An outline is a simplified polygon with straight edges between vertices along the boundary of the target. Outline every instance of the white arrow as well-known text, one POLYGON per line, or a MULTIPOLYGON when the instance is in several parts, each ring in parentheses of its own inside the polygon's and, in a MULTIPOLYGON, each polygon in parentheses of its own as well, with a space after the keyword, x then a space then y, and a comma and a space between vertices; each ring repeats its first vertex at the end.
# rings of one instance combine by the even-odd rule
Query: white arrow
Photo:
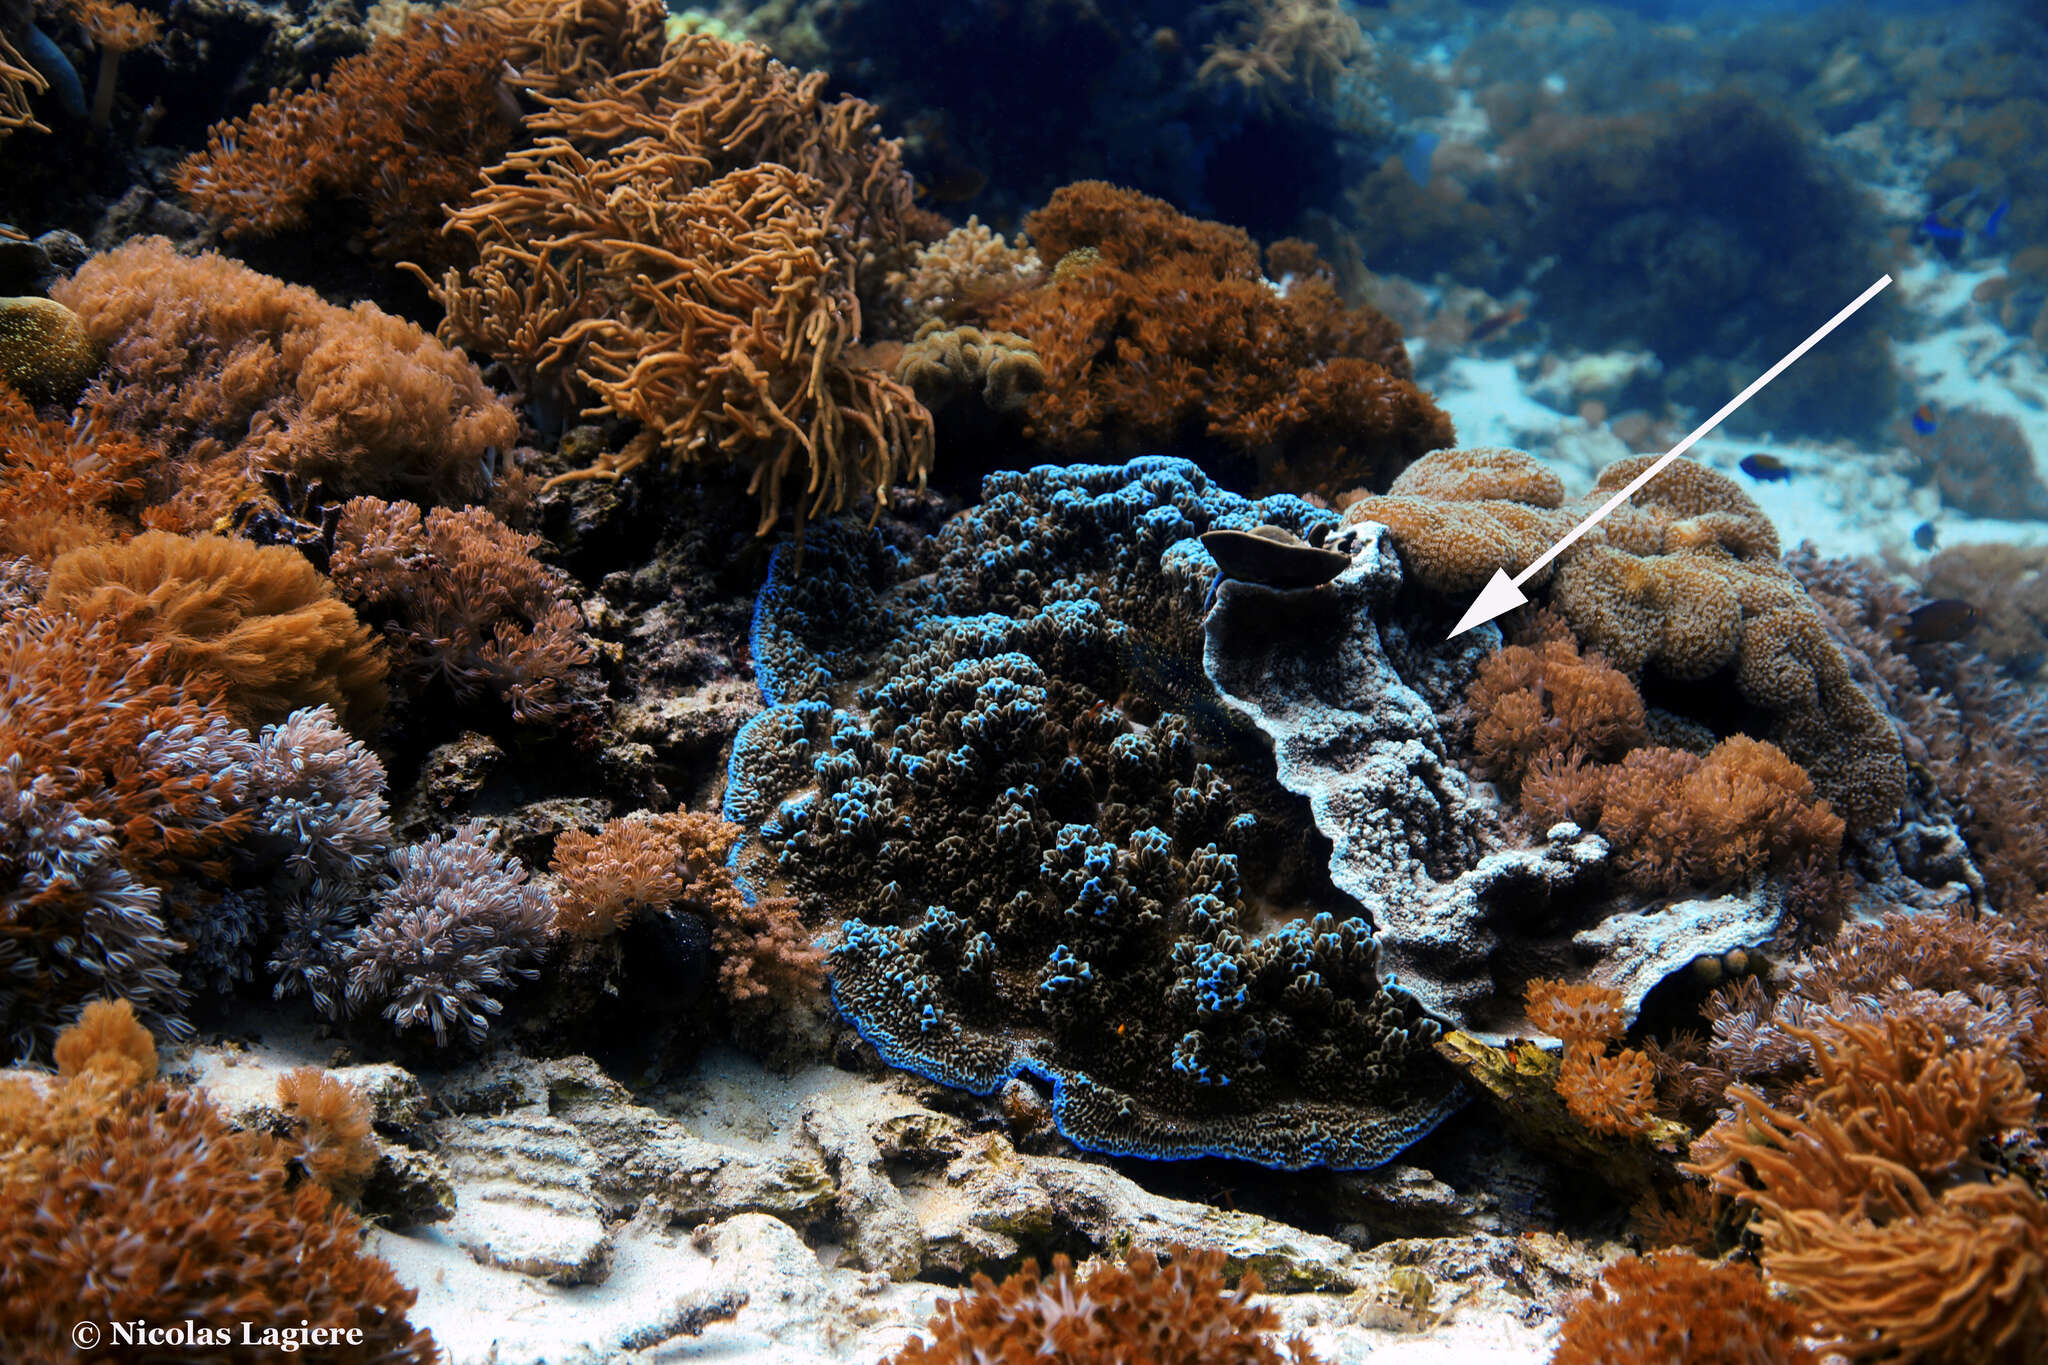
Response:
POLYGON ((1633 479, 1512 579, 1499 567, 1447 638, 1454 638, 1527 602, 1522 585, 1686 451, 1892 282, 1892 276, 1885 274, 1728 402, 1722 408, 1633 479))

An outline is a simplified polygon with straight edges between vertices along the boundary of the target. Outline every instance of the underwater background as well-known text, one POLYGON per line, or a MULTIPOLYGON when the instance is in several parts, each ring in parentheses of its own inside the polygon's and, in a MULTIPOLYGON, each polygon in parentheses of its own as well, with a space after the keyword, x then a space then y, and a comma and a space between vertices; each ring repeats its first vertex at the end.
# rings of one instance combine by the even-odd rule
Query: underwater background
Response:
POLYGON ((2048 19, 2032 4, 1353 5, 1346 0, 787 0, 667 9, 657 0, 0 0, 0 1311, 0 1361, 853 1362, 2037 1361, 2048 1358, 2048 412, 2048 19), (1513 610, 1467 612, 1505 576, 1513 610))

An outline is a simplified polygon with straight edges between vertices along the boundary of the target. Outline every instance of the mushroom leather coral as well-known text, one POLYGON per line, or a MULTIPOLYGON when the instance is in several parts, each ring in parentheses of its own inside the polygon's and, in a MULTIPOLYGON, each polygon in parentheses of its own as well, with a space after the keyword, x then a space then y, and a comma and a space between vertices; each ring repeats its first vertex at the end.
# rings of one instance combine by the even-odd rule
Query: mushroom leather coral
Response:
POLYGON ((1046 387, 1029 401, 1027 433, 1070 455, 1169 449, 1244 464, 1272 488, 1381 486, 1410 461, 1453 440, 1451 422, 1415 384, 1398 327, 1373 309, 1343 307, 1326 269, 1296 274, 1278 294, 1261 277, 1257 245, 1240 230, 1187 217, 1161 201, 1101 182, 1082 182, 1062 188, 1025 223, 1042 257, 1064 263, 1044 285, 1004 298, 991 311, 991 325, 1027 336, 1045 367, 1046 387))
POLYGON ((1050 1365, 1115 1365, 1136 1360, 1165 1365, 1314 1365, 1319 1358, 1297 1337, 1278 1347, 1271 1339, 1279 1318, 1269 1307, 1250 1303, 1261 1287, 1256 1273, 1247 1272, 1236 1291, 1225 1288, 1222 1251, 1178 1252, 1166 1267, 1149 1251, 1138 1250, 1123 1264, 1101 1264, 1085 1276, 1076 1276, 1067 1255, 1055 1255, 1052 1276, 1043 1278, 1033 1260, 999 1285, 978 1273, 970 1290, 943 1302, 928 1324, 929 1339, 915 1338, 883 1365, 979 1365, 983 1362, 1045 1361, 1050 1365))
MULTIPOLYGON (((1744 700, 1772 714, 1774 741, 1810 775, 1817 789, 1857 828, 1883 827, 1897 818, 1907 777, 1900 739, 1888 717, 1857 684, 1814 603, 1778 561, 1777 533, 1760 510, 1731 480, 1680 459, 1547 566, 1548 597, 1581 642, 1633 677, 1649 672, 1684 681, 1729 673, 1744 700)), ((1531 561, 1651 463, 1647 456, 1611 464, 1586 496, 1565 505, 1555 481, 1519 451, 1437 451, 1410 468, 1385 496, 1360 499, 1344 512, 1347 526, 1376 521, 1390 527, 1408 569, 1423 585, 1448 594, 1474 591, 1499 568, 1513 569, 1531 561)))
MULTIPOLYGON (((79 1360, 71 1330, 78 1321, 226 1324, 242 1321, 361 1330, 360 1345, 306 1346, 294 1357, 320 1365, 430 1365, 439 1357, 432 1338, 405 1318, 415 1299, 384 1262, 364 1252, 359 1223, 318 1183, 292 1184, 278 1143, 234 1129, 203 1094, 138 1081, 143 1066, 154 1073, 153 1049, 135 1021, 91 1016, 79 1026, 100 1041, 75 1047, 76 1029, 58 1043, 68 1063, 63 1076, 0 1075, 0 1336, 13 1360, 79 1360)), ((208 1362, 245 1359, 248 1347, 198 1345, 175 1350, 178 1360, 208 1362)))
POLYGON ((298 552, 223 537, 150 532, 126 542, 83 546, 63 554, 52 564, 43 609, 111 623, 121 638, 149 647, 159 666, 178 675, 204 677, 219 686, 224 705, 244 727, 256 728, 304 707, 332 706, 356 726, 373 725, 383 705, 386 666, 368 631, 322 576, 298 552))

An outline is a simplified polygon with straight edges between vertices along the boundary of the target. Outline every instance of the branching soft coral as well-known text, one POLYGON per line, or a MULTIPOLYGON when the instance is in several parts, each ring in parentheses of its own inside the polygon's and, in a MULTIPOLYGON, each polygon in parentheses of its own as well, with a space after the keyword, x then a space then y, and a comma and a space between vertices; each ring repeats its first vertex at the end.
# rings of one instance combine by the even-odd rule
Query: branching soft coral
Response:
POLYGON ((423 516, 419 506, 362 497, 345 504, 337 521, 329 567, 336 587, 373 619, 383 619, 387 635, 399 646, 404 669, 418 680, 440 678, 460 700, 491 694, 509 703, 515 721, 536 724, 565 724, 580 736, 591 732, 603 689, 587 668, 593 656, 580 631, 582 617, 568 595, 566 576, 535 559, 540 537, 515 532, 482 508, 435 509, 423 516))
POLYGON ((443 267, 462 263, 462 243, 440 233, 448 206, 459 203, 474 189, 482 168, 509 146, 517 129, 516 106, 500 86, 507 45, 487 18, 452 7, 415 17, 399 32, 378 37, 366 53, 345 60, 303 92, 283 93, 210 131, 207 149, 188 158, 176 169, 175 182, 199 210, 222 225, 228 237, 261 236, 306 225, 311 208, 324 201, 355 202, 367 216, 369 244, 379 257, 443 267))
POLYGON ((526 123, 538 140, 487 171, 484 185, 450 218, 450 230, 474 239, 479 265, 426 281, 448 314, 441 333, 506 360, 540 402, 598 400, 592 408, 642 424, 627 448, 578 476, 615 478, 660 452, 673 464, 734 465, 748 474, 767 530, 788 500, 800 521, 925 476, 932 455, 931 418, 903 385, 856 359, 862 312, 856 291, 861 263, 886 246, 904 246, 911 189, 896 144, 878 137, 872 108, 854 100, 824 101, 824 76, 793 73, 757 47, 695 34, 672 46, 655 69, 616 73, 579 93, 557 95, 526 123))
POLYGON ((372 1111, 368 1099, 332 1074, 317 1067, 299 1067, 278 1077, 277 1102, 294 1124, 295 1157, 315 1180, 346 1200, 358 1196, 379 1155, 372 1133, 372 1111))
POLYGON ((746 899, 725 862, 741 829, 708 813, 679 811, 611 821, 595 834, 569 830, 557 840, 552 869, 564 886, 556 911, 556 927, 577 937, 596 938, 616 932, 637 910, 676 907, 700 916, 710 928, 722 992, 732 1005, 749 1014, 816 1001, 824 984, 824 961, 790 898, 746 899))
POLYGON ((322 876, 343 883, 367 875, 387 850, 392 831, 384 793, 385 771, 377 756, 343 729, 331 708, 322 706, 294 712, 278 724, 265 727, 256 739, 247 796, 256 813, 248 847, 256 856, 277 858, 289 878, 303 886, 322 876))
POLYGON ((552 913, 546 892, 527 883, 527 869, 515 858, 496 852, 491 834, 472 821, 444 840, 439 835, 393 853, 394 882, 380 895, 377 911, 348 944, 342 958, 348 1005, 353 1012, 378 1012, 398 1031, 430 1027, 437 1046, 446 1046, 453 1031, 472 1045, 483 1044, 491 1017, 503 1011, 501 995, 521 979, 536 975, 532 962, 546 946, 552 913))
POLYGON ((1812 1365, 1820 1359, 1804 1341, 1803 1317, 1792 1304, 1771 1294, 1754 1271, 1735 1265, 1717 1265, 1687 1254, 1675 1253, 1648 1258, 1624 1257, 1608 1267, 1591 1294, 1579 1301, 1563 1325, 1551 1365, 1781 1365, 1812 1365))
MULTIPOLYGON (((99 1014, 58 1043, 68 1063, 60 1077, 12 1077, 0 1082, 0 1336, 15 1359, 75 1360, 73 1328, 78 1321, 228 1324, 241 1320, 361 1331, 356 1344, 307 1347, 298 1358, 326 1364, 429 1365, 439 1356, 431 1337, 405 1319, 415 1297, 382 1261, 364 1252, 359 1223, 318 1182, 292 1183, 278 1143, 234 1129, 203 1094, 140 1081, 154 1071, 153 1049, 134 1021, 99 1014)), ((181 1360, 228 1361, 246 1348, 178 1350, 181 1360)))
POLYGON ((1108 1365, 1129 1360, 1142 1343, 1145 1359, 1169 1365, 1314 1365, 1318 1358, 1298 1337, 1276 1346, 1277 1313, 1251 1302, 1262 1286, 1255 1272, 1247 1272, 1236 1291, 1224 1287, 1222 1251, 1177 1252, 1168 1266, 1147 1250, 1133 1251, 1124 1264, 1104 1263, 1085 1276, 1076 1276, 1066 1255, 1055 1255, 1052 1276, 1042 1279, 1034 1260, 999 1285, 977 1273, 971 1290, 942 1302, 921 1336, 887 1359, 884 1365, 973 1365, 986 1361, 1047 1360, 1062 1365, 1108 1365))
POLYGON ((1719 744, 1704 757, 1670 748, 1636 748, 1616 764, 1587 766, 1566 760, 1540 763, 1523 784, 1523 811, 1540 826, 1565 818, 1595 830, 1609 841, 1616 867, 1630 883, 1646 891, 1667 892, 1690 886, 1724 885, 1761 875, 1809 875, 1825 880, 1835 875, 1845 825, 1816 795, 1805 773, 1771 744, 1738 735, 1719 744))
POLYGON ((1184 449, 1245 461, 1264 484, 1293 487, 1382 487, 1409 462, 1453 440, 1451 423, 1415 385, 1397 326, 1374 311, 1344 308, 1326 271, 1294 275, 1278 294, 1260 277, 1258 248, 1239 230, 1186 217, 1160 201, 1095 181, 1066 186, 1025 223, 1042 256, 1063 262, 1044 286, 1014 295, 992 309, 992 325, 1027 336, 1046 367, 1047 387, 1030 402, 1028 433, 1068 454, 1184 449))
POLYGON ((191 536, 152 531, 127 542, 88 545, 69 550, 51 565, 44 610, 109 623, 121 639, 147 647, 157 665, 173 675, 207 679, 219 688, 226 709, 247 727, 276 722, 297 708, 335 706, 358 725, 373 725, 383 705, 385 664, 363 624, 304 557, 292 550, 213 535, 191 536))
POLYGON ((1877 1020, 1835 1020, 1819 1030, 1788 1030, 1808 1045, 1820 1075, 1796 1110, 1773 1105, 1749 1086, 1731 1088, 1735 1111, 1696 1146, 1697 1172, 1758 1213, 1751 1225, 1763 1244, 1765 1274, 1793 1293, 1834 1347, 1852 1358, 1969 1362, 2036 1359, 2048 1345, 2048 1203, 2024 1181, 1987 1165, 1984 1140, 2034 1121, 2039 1101, 2001 1042, 1972 1040, 1921 1014, 1894 1011, 1877 1020))
POLYGON ((86 410, 110 428, 148 432, 172 454, 151 473, 145 501, 155 504, 143 519, 160 529, 205 531, 261 490, 260 475, 266 469, 322 481, 337 495, 375 493, 460 503, 487 490, 486 452, 511 447, 519 429, 516 416, 483 382, 472 362, 411 324, 363 302, 348 310, 212 252, 183 257, 163 238, 147 236, 93 257, 52 294, 79 314, 93 340, 108 348, 108 367, 85 401, 86 410))
POLYGON ((1627 676, 1608 666, 1597 652, 1583 656, 1560 619, 1548 612, 1541 615, 1542 637, 1531 645, 1511 645, 1487 656, 1467 693, 1467 704, 1475 720, 1471 747, 1483 770, 1514 792, 1537 763, 1569 757, 1599 763, 1612 762, 1649 740, 1642 698, 1627 676))

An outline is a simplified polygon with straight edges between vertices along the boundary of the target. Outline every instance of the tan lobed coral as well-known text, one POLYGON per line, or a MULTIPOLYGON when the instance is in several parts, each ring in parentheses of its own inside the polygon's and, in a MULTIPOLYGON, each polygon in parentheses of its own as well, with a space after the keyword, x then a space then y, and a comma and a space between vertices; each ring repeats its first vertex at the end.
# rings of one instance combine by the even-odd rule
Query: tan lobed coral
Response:
POLYGON ((166 447, 167 458, 149 476, 145 522, 165 530, 206 530, 256 492, 265 469, 323 481, 334 494, 380 493, 439 501, 465 501, 487 490, 486 452, 511 447, 519 429, 515 413, 486 386, 473 363, 410 323, 362 302, 348 310, 212 252, 183 256, 165 238, 145 236, 91 258, 52 294, 79 314, 89 336, 108 350, 107 368, 83 404, 95 420, 121 430, 148 432, 166 447))
POLYGON ((161 666, 181 676, 198 676, 219 687, 227 710, 247 729, 271 723, 302 707, 331 705, 358 728, 373 727, 384 702, 386 665, 367 629, 321 575, 295 550, 222 537, 149 532, 124 543, 88 544, 61 554, 52 564, 42 607, 90 621, 108 620, 122 639, 146 646, 161 666))
MULTIPOLYGON (((1708 469, 1679 459, 1562 554, 1530 585, 1543 587, 1578 639, 1623 671, 1691 681, 1730 672, 1742 699, 1772 715, 1772 739, 1810 775, 1816 788, 1857 828, 1882 827, 1897 818, 1907 777, 1900 739, 1886 715, 1856 683, 1813 602, 1779 562, 1776 531, 1740 487, 1708 469)), ((1346 509, 1345 525, 1376 522, 1389 526, 1410 573, 1428 589, 1460 594, 1477 590, 1498 568, 1519 569, 1542 553, 1644 469, 1652 457, 1626 459, 1607 468, 1588 495, 1565 504, 1555 478, 1520 451, 1437 451, 1414 464, 1384 497, 1363 498, 1346 509)))
POLYGON ((948 327, 937 318, 923 324, 898 361, 894 371, 929 409, 937 410, 959 395, 976 394, 991 411, 1006 415, 1021 415, 1032 396, 1045 386, 1045 370, 1026 338, 1014 333, 984 330, 971 326, 948 327))

